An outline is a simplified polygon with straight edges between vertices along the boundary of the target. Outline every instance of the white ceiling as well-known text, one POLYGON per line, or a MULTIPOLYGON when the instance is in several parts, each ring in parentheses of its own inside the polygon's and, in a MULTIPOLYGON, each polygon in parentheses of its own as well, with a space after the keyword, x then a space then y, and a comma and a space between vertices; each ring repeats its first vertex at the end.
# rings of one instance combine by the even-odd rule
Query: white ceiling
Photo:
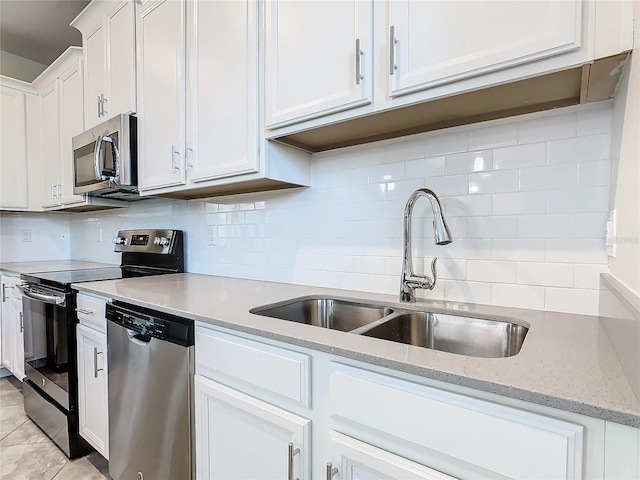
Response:
POLYGON ((84 0, 0 0, 0 49, 48 66, 65 50, 72 45, 81 46, 81 36, 79 31, 68 25, 89 2, 84 0))

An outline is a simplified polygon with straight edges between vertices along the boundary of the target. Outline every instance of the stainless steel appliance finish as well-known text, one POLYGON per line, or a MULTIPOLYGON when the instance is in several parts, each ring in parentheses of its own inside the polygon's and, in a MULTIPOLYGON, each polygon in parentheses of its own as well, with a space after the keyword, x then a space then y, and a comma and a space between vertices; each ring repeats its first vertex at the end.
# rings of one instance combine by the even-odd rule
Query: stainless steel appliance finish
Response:
POLYGON ((117 302, 107 305, 109 420, 109 474, 115 480, 137 479, 160 480, 189 479, 194 478, 194 465, 192 449, 194 350, 194 326, 192 321, 117 302))
POLYGON ((129 115, 118 115, 79 135, 72 139, 74 183, 74 194, 87 194, 123 200, 137 200, 141 198, 138 193, 137 182, 137 118, 129 115))
POLYGON ((251 313, 332 329, 344 331, 350 331, 386 316, 394 311, 388 307, 345 301, 324 297, 302 299, 275 306, 260 307, 252 309, 251 313))
POLYGON ((409 344, 462 355, 487 358, 502 358, 516 355, 520 350, 528 331, 527 327, 515 323, 425 312, 405 312, 395 316, 363 333, 363 335, 409 344))
POLYGON ((75 283, 184 272, 184 251, 183 232, 178 230, 127 230, 118 232, 119 243, 114 249, 122 254, 121 266, 93 269, 33 273, 20 275, 24 283, 19 287, 22 292, 25 360, 24 403, 26 414, 51 437, 70 458, 81 456, 91 451, 91 447, 80 435, 78 429, 78 404, 76 314, 76 293, 70 286, 75 283))
POLYGON ((436 245, 447 245, 453 241, 449 230, 443 215, 441 205, 439 200, 435 193, 429 189, 422 188, 415 191, 409 198, 406 204, 404 212, 403 247, 403 263, 400 290, 400 302, 415 302, 415 297, 414 290, 417 288, 424 288, 432 290, 435 286, 437 279, 437 273, 436 266, 437 258, 434 258, 431 264, 432 277, 425 275, 416 275, 413 270, 412 251, 412 246, 411 242, 412 238, 411 227, 412 214, 415 203, 421 197, 427 198, 430 201, 433 213, 433 219, 434 241, 436 245))

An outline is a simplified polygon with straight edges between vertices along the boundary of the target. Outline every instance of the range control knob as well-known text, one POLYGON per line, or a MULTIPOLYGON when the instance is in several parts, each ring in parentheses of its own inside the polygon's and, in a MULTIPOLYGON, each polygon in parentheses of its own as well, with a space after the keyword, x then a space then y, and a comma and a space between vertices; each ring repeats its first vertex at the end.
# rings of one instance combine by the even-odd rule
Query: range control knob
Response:
POLYGON ((166 237, 155 237, 154 240, 154 245, 159 245, 157 246, 165 247, 169 245, 170 241, 170 239, 166 237))
POLYGON ((126 245, 127 241, 126 238, 118 236, 114 237, 113 236, 112 243, 114 243, 116 245, 126 245))

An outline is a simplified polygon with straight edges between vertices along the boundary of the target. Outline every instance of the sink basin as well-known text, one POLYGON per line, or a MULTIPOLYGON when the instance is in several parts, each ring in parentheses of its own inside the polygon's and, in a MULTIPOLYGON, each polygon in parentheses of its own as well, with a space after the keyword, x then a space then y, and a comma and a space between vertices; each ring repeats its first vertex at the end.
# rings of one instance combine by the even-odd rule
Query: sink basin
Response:
POLYGON ((528 330, 525 326, 508 322, 425 312, 402 312, 381 323, 362 333, 363 335, 447 352, 476 357, 495 358, 509 357, 517 354, 520 350, 528 330))
POLYGON ((317 297, 294 300, 290 302, 274 306, 265 306, 253 308, 250 312, 255 314, 301 323, 348 332, 380 319, 393 313, 391 308, 383 306, 346 301, 331 298, 317 297))

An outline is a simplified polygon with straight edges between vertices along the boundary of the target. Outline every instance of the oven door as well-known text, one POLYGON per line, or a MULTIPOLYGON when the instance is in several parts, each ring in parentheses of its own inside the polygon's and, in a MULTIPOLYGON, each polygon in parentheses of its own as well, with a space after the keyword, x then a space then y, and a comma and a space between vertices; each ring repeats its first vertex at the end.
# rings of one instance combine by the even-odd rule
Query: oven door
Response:
POLYGON ((64 409, 69 410, 69 378, 68 374, 69 364, 69 329, 73 327, 69 309, 67 305, 71 303, 71 294, 45 288, 40 285, 27 284, 19 287, 22 292, 24 328, 25 360, 25 372, 27 379, 49 396, 64 409))

